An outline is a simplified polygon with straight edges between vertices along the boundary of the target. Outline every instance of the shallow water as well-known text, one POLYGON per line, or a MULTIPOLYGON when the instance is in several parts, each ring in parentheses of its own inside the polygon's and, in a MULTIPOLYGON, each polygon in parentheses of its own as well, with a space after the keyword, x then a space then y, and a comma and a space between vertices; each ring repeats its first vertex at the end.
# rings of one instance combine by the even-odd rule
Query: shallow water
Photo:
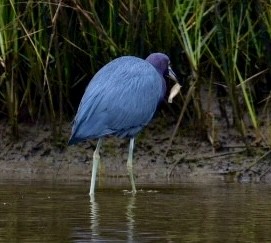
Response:
POLYGON ((111 188, 98 189, 94 200, 91 202, 88 195, 88 183, 78 183, 56 184, 46 182, 4 181, 0 183, 0 242, 7 242, 271 242, 271 186, 262 184, 223 184, 216 185, 187 183, 183 184, 153 185, 138 185, 142 190, 134 197, 123 190, 130 185, 121 186, 111 183, 111 188))

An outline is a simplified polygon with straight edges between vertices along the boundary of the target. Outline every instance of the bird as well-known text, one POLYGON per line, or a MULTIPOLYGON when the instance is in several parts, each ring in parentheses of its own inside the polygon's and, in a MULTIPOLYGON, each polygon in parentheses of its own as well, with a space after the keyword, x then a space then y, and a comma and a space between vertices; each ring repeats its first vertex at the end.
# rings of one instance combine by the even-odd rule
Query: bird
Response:
POLYGON ((152 53, 145 59, 133 56, 121 56, 111 61, 104 66, 96 73, 87 86, 80 103, 72 125, 71 135, 67 145, 77 144, 82 141, 89 140, 98 139, 97 145, 93 155, 93 159, 92 172, 89 195, 94 196, 97 168, 100 161, 100 152, 102 141, 105 137, 112 136, 130 139, 127 163, 127 167, 133 194, 137 193, 133 173, 133 154, 135 139, 136 136, 152 119, 162 101, 164 100, 167 88, 167 77, 178 83, 177 77, 171 68, 170 59, 165 53, 152 53))

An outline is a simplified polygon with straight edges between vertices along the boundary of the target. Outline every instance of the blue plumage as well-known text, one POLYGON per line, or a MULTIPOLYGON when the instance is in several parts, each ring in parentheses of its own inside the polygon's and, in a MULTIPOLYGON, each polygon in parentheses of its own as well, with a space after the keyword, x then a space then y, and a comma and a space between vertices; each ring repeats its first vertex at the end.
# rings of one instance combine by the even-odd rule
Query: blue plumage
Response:
POLYGON ((73 144, 83 140, 98 138, 108 135, 115 135, 121 137, 134 137, 152 118, 158 105, 165 95, 166 87, 165 80, 152 64, 145 60, 135 57, 129 56, 125 56, 113 60, 98 71, 89 84, 80 103, 77 114, 74 120, 72 135, 68 144, 73 144))

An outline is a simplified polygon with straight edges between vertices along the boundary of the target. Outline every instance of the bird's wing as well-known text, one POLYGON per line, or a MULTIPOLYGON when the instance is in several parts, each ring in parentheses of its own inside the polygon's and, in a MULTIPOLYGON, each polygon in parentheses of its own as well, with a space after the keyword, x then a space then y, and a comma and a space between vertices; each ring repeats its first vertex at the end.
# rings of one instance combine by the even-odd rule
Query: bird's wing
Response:
POLYGON ((163 85, 164 80, 158 73, 152 65, 141 59, 126 57, 116 59, 102 68, 94 77, 87 88, 82 99, 76 116, 74 121, 73 130, 74 137, 83 140, 89 138, 96 138, 111 134, 115 134, 122 137, 132 137, 138 132, 150 121, 154 114, 161 98, 164 94, 163 85))

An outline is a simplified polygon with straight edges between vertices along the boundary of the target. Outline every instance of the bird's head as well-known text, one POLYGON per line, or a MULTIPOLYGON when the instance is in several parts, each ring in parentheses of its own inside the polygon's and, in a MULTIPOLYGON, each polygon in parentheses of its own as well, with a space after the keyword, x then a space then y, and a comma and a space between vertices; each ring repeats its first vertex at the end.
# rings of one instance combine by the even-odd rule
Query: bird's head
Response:
POLYGON ((160 74, 164 77, 168 77, 176 82, 178 82, 177 78, 170 65, 170 61, 169 57, 165 54, 161 53, 152 53, 146 58, 146 62, 147 61, 153 65, 160 74))
POLYGON ((170 92, 169 101, 171 103, 173 98, 176 96, 179 91, 181 87, 181 86, 176 76, 176 75, 171 68, 170 61, 169 57, 165 54, 161 53, 151 53, 145 60, 152 64, 161 75, 165 78, 167 77, 175 81, 176 83, 173 87, 170 92))

